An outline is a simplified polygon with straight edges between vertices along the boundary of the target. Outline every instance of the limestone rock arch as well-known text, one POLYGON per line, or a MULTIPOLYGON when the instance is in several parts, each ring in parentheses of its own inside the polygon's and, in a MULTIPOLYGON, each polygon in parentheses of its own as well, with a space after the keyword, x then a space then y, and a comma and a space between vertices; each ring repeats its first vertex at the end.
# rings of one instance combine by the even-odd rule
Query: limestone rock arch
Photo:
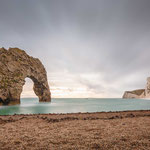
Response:
POLYGON ((47 74, 45 69, 43 65, 40 61, 39 59, 31 57, 24 51, 17 48, 10 48, 7 50, 4 48, 0 48, 0 105, 8 105, 19 104, 20 102, 20 96, 23 89, 23 85, 25 84, 25 78, 27 77, 31 79, 33 81, 34 85, 33 89, 35 93, 39 98, 39 101, 46 102, 51 101, 51 95, 49 87, 47 80, 47 74))

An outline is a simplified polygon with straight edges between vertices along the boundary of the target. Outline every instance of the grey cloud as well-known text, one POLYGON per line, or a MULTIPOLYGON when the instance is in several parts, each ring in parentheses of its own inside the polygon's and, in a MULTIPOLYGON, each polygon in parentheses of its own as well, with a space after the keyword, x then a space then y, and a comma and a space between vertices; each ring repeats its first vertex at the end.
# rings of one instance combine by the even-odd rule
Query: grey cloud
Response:
POLYGON ((76 79, 76 81, 83 85, 87 88, 88 91, 92 91, 96 93, 100 93, 98 94, 104 93, 105 89, 97 80, 97 83, 93 83, 93 82, 80 76, 79 75, 76 79))
MULTIPOLYGON (((102 75, 104 83, 112 85, 117 84, 121 89, 134 87, 133 85, 138 86, 142 85, 148 75, 149 77, 149 69, 150 63, 149 59, 150 55, 150 43, 149 45, 150 37, 150 1, 148 0, 94 0, 41 0, 12 0, 7 0, 3 1, 0 1, 0 45, 4 47, 19 47, 26 50, 29 54, 40 58, 46 67, 48 72, 62 72, 66 69, 70 74, 74 74, 78 76, 83 73, 98 73, 102 75), (127 80, 129 77, 135 74, 135 77, 132 82, 127 80), (120 82, 125 79, 128 82, 120 82)), ((94 85, 87 80, 86 82, 83 78, 82 84, 85 85, 91 89, 98 89, 98 91, 105 90, 103 83, 98 82, 98 83, 94 85)), ((122 94, 119 90, 118 94, 122 94)))

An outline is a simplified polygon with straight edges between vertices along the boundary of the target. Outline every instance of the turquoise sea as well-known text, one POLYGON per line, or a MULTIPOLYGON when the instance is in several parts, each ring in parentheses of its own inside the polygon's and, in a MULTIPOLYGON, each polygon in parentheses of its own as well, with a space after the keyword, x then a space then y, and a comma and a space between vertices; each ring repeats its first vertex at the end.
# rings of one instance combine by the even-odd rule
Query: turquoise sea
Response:
POLYGON ((101 112, 118 111, 137 110, 150 110, 150 99, 128 99, 108 98, 82 98, 53 98, 51 102, 45 102, 47 103, 40 102, 39 104, 38 99, 39 98, 23 98, 21 99, 21 103, 20 105, 8 106, 0 106, 0 115, 4 115, 23 114, 36 114, 45 113, 43 114, 52 113, 65 113, 92 112, 101 112))

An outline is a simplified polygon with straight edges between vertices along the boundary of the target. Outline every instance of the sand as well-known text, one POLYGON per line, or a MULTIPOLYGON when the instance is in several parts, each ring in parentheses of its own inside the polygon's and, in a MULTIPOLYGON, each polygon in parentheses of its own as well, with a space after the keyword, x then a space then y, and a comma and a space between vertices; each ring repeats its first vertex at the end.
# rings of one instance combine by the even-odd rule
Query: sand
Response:
POLYGON ((120 112, 98 113, 89 113, 67 114, 63 114, 55 115, 57 114, 27 115, 0 116, 0 150, 62 150, 98 150, 150 150, 150 111, 129 111, 127 112, 120 112))

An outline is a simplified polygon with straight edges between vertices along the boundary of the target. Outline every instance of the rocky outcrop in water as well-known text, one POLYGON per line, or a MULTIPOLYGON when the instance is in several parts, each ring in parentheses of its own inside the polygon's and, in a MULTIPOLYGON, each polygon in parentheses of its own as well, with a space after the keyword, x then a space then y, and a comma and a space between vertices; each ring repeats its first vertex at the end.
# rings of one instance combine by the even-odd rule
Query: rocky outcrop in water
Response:
POLYGON ((123 98, 127 98, 125 99, 132 98, 150 98, 150 77, 148 77, 147 80, 147 84, 145 89, 141 89, 130 91, 125 91, 124 96, 123 94, 123 98))
POLYGON ((0 105, 19 104, 20 102, 20 97, 23 87, 25 83, 25 78, 29 78, 33 81, 34 85, 33 89, 35 93, 39 98, 39 102, 40 101, 44 102, 51 101, 51 95, 48 84, 46 71, 39 59, 31 57, 24 51, 17 48, 10 48, 7 50, 4 48, 0 48, 0 105))

